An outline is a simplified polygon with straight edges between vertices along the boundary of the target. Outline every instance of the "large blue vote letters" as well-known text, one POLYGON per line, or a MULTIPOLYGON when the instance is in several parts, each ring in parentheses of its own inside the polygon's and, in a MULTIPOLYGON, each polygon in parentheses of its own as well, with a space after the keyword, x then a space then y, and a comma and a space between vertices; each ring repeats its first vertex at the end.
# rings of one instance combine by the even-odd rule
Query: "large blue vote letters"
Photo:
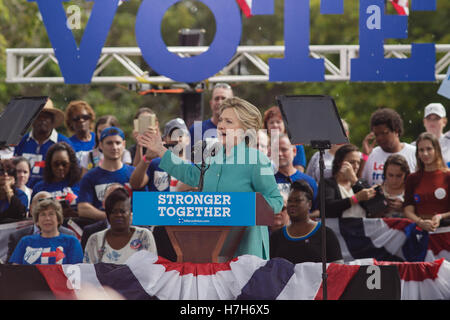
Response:
POLYGON ((198 0, 208 6, 214 15, 216 23, 216 33, 213 41, 207 51, 200 55, 188 58, 183 58, 173 53, 169 52, 161 36, 160 27, 165 13, 169 8, 181 0, 143 0, 138 12, 136 20, 136 39, 145 60, 155 71, 177 81, 186 82, 198 82, 208 78, 219 72, 231 59, 235 53, 241 37, 241 19, 239 10, 235 1, 223 0, 198 0))
MULTIPOLYGON (((360 0, 360 37, 359 35, 360 47, 359 58, 351 60, 351 81, 435 81, 435 48, 434 44, 412 44, 411 53, 411 57, 407 59, 384 58, 384 49, 383 51, 384 40, 388 38, 407 38, 408 30, 408 23, 407 16, 389 15, 385 14, 385 4, 384 0, 360 0)), ((411 3, 416 3, 424 0, 415 0, 411 3)), ((425 0, 431 4, 435 0, 425 0)))
MULTIPOLYGON (((235 0, 198 0, 207 6, 214 15, 216 23, 216 34, 207 51, 199 55, 190 57, 181 57, 169 51, 161 36, 161 24, 164 16, 168 9, 181 0, 142 0, 136 17, 135 34, 144 59, 155 71, 176 81, 189 83, 202 81, 216 74, 225 67, 235 54, 241 38, 242 24, 239 8, 235 0)), ((359 57, 351 60, 351 81, 435 81, 435 45, 431 43, 427 44, 412 44, 411 57, 406 59, 385 58, 383 47, 385 39, 394 38, 402 39, 408 36, 408 16, 385 15, 385 0, 360 0, 360 13, 359 34, 360 48, 359 57)), ((118 6, 119 0, 86 0, 95 2, 79 47, 66 23, 67 19, 63 4, 66 0, 27 0, 37 3, 40 11, 63 76, 67 84, 83 84, 90 83, 118 6)), ((309 54, 310 36, 310 0, 284 0, 284 22, 285 52, 283 58, 269 58, 269 81, 284 82, 325 81, 324 59, 311 58, 309 54)), ((274 0, 252 0, 252 15, 274 15, 274 0)), ((320 14, 344 14, 343 0, 321 0, 320 14)), ((436 11, 436 0, 411 0, 411 11, 436 11)))
POLYGON ((78 47, 72 32, 67 25, 67 18, 64 10, 63 3, 69 0, 27 0, 33 2, 37 2, 45 26, 62 74, 66 84, 83 84, 90 83, 115 14, 118 6, 119 0, 87 0, 94 1, 93 8, 79 47, 78 47))

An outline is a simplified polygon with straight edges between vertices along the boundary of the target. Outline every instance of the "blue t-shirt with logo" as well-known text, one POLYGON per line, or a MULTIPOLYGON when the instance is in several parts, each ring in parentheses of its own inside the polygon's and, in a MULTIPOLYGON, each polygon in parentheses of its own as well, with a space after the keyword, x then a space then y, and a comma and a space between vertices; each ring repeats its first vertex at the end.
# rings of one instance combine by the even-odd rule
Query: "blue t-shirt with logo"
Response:
POLYGON ((71 142, 74 150, 77 156, 77 159, 80 161, 82 154, 89 151, 93 150, 95 146, 95 133, 90 131, 91 137, 90 141, 82 141, 77 138, 76 135, 71 136, 69 139, 71 142))
POLYGON ((146 173, 149 179, 147 186, 148 191, 154 191, 161 192, 170 191, 170 184, 169 177, 168 173, 158 167, 161 160, 160 158, 156 158, 151 161, 146 173))
POLYGON ((83 257, 83 253, 81 245, 77 238, 71 235, 61 234, 58 236, 50 238, 45 238, 38 234, 23 237, 19 242, 8 262, 27 265, 40 264, 73 264, 82 263, 83 257))
POLYGON ((31 188, 40 180, 42 179, 43 174, 43 170, 45 166, 45 158, 48 150, 51 146, 57 142, 65 142, 72 146, 71 142, 68 138, 61 134, 54 131, 48 140, 40 146, 35 139, 30 136, 30 132, 26 134, 15 148, 14 155, 17 156, 22 156, 28 159, 30 163, 31 167, 30 178, 27 184, 28 187, 31 188))
POLYGON ((67 199, 71 199, 69 200, 70 205, 76 205, 78 196, 79 195, 80 187, 79 183, 75 183, 74 185, 70 186, 68 180, 64 180, 59 182, 49 183, 43 180, 41 180, 33 187, 32 198, 40 191, 46 191, 50 193, 52 197, 56 198, 57 197, 65 197, 68 195, 67 199), (69 195, 71 194, 75 197, 69 195))
POLYGON ((106 189, 110 184, 117 183, 128 186, 131 189, 129 182, 131 175, 135 168, 124 163, 121 169, 114 171, 105 170, 100 167, 96 167, 88 171, 81 180, 78 201, 78 203, 84 202, 88 202, 98 209, 102 209, 102 203, 106 189))

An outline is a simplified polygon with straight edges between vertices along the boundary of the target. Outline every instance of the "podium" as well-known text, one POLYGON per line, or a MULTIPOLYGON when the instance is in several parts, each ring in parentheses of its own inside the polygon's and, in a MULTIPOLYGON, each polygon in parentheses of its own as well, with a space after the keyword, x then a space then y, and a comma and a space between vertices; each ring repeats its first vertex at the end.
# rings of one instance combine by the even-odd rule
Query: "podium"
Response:
POLYGON ((272 209, 260 193, 236 193, 176 192, 135 192, 133 196, 133 224, 143 226, 154 225, 165 226, 169 238, 177 256, 177 262, 205 263, 230 261, 236 251, 247 227, 252 226, 273 226, 274 214, 272 209))

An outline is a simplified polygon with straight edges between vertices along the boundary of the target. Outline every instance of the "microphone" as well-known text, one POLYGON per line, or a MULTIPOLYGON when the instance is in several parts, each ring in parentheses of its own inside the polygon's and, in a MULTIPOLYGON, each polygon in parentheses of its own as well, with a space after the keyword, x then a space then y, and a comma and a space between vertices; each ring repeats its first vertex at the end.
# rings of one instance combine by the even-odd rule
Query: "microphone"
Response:
POLYGON ((216 141, 209 139, 207 140, 200 140, 195 143, 192 147, 191 152, 191 161, 195 163, 201 162, 209 158, 210 157, 214 157, 216 154, 216 141))

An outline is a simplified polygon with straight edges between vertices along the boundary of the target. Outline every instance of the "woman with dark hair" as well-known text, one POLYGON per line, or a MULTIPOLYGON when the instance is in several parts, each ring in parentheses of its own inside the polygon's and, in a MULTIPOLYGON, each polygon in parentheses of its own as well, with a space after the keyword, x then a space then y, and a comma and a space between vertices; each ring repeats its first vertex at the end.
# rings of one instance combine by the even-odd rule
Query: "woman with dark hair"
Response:
POLYGON ((405 186, 406 179, 410 173, 409 165, 404 157, 399 154, 395 154, 388 157, 388 158, 384 164, 383 171, 384 183, 383 181, 382 188, 383 192, 388 204, 388 209, 381 215, 385 217, 403 217, 403 209, 405 186))
POLYGON ((26 194, 15 186, 16 171, 13 162, 8 159, 6 160, 0 160, 0 223, 5 223, 24 219, 28 208, 28 198, 26 194))
MULTIPOLYGON (((306 262, 321 262, 322 258, 321 245, 322 247, 321 228, 321 221, 317 222, 311 219, 310 213, 313 201, 313 192, 308 183, 303 180, 297 180, 292 184, 287 203, 287 213, 289 216, 291 224, 284 226, 273 233, 270 238, 270 258, 278 257, 283 258, 295 264, 306 262)), ((343 260, 339 242, 332 229, 325 227, 326 233, 326 242, 327 262, 339 263, 343 263, 343 260)))
MULTIPOLYGON (((111 115, 106 115, 99 118, 98 119, 95 125, 95 144, 94 148, 90 151, 82 155, 80 161, 80 165, 82 169, 82 177, 88 171, 93 168, 98 167, 103 160, 103 155, 101 150, 99 147, 99 138, 103 130, 110 127, 120 127, 118 121, 116 117, 111 115)), ((125 148, 122 158, 123 163, 131 165, 132 162, 130 152, 125 148)))
POLYGON ((85 248, 84 263, 97 263, 102 262, 118 264, 124 264, 129 257, 136 252, 142 250, 147 250, 157 254, 156 244, 152 232, 146 228, 136 227, 131 225, 132 220, 131 203, 128 191, 121 186, 110 193, 105 201, 105 212, 110 226, 108 229, 95 233, 89 237, 85 248))
POLYGON ((81 178, 81 170, 78 164, 75 152, 71 146, 64 142, 59 142, 50 147, 47 153, 43 175, 43 180, 37 183, 33 188, 33 192, 32 197, 40 191, 46 191, 50 193, 52 197, 60 199, 63 202, 64 216, 78 216, 74 209, 76 207, 78 194, 80 189, 79 182, 81 178))
MULTIPOLYGON (((278 131, 278 134, 285 134, 286 130, 282 116, 281 112, 278 106, 273 106, 264 112, 263 123, 263 129, 267 129, 267 134, 271 137, 274 132, 272 131, 278 131)), ((297 152, 293 162, 294 167, 301 172, 305 172, 306 166, 306 157, 303 145, 296 145, 297 152)))
POLYGON ((324 183, 319 185, 319 188, 325 188, 325 204, 326 216, 331 218, 352 217, 366 217, 366 211, 361 207, 360 202, 366 201, 375 197, 376 193, 375 186, 371 188, 362 188, 363 182, 357 178, 357 174, 361 159, 360 153, 357 147, 351 144, 347 144, 339 148, 335 154, 332 166, 332 177, 324 179, 324 183))
POLYGON ((416 142, 417 149, 416 149, 417 171, 409 175, 406 181, 405 194, 404 215, 415 222, 417 226, 427 231, 434 231, 441 225, 441 220, 450 217, 450 171, 446 166, 443 159, 439 142, 433 134, 425 132, 420 134, 416 142))

